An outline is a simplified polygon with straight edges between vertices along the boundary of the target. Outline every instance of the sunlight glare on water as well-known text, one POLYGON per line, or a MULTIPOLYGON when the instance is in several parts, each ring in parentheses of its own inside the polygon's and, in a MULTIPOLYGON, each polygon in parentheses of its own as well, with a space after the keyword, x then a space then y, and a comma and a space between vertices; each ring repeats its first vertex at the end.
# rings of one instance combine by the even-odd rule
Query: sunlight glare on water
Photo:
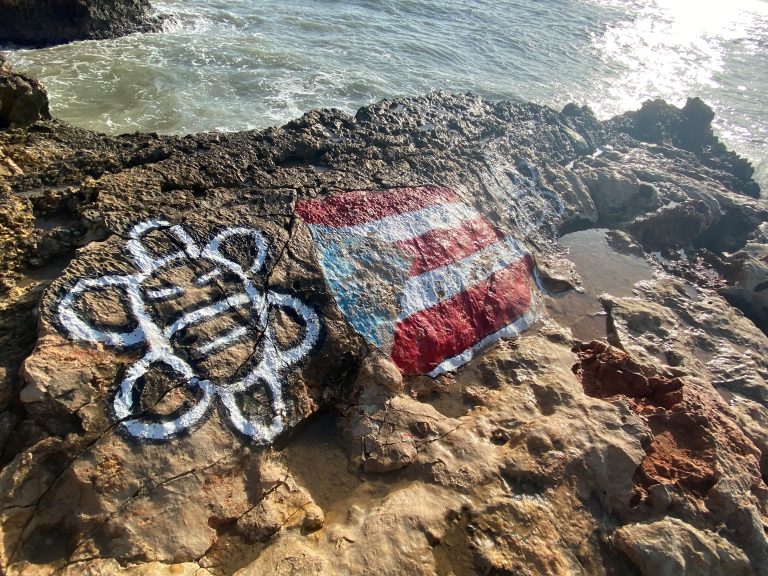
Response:
POLYGON ((604 62, 613 63, 619 71, 618 78, 608 77, 602 80, 606 96, 591 103, 600 116, 608 116, 636 108, 647 99, 662 98, 678 106, 683 105, 688 96, 699 95, 716 110, 715 128, 728 144, 756 164, 758 180, 765 186, 768 182, 768 126, 765 118, 768 111, 768 58, 766 51, 768 24, 768 2, 761 0, 654 0, 648 1, 594 0, 597 4, 608 7, 631 6, 625 18, 611 24, 600 34, 593 36, 604 62))
MULTIPOLYGON (((684 0, 653 0, 649 2, 636 2, 632 17, 609 26, 603 34, 594 39, 606 60, 615 62, 625 68, 620 81, 613 86, 612 92, 614 97, 606 99, 615 109, 613 113, 636 107, 646 98, 664 96, 680 104, 684 102, 684 89, 695 90, 702 87, 716 88, 720 86, 716 79, 717 74, 724 72, 729 43, 740 43, 745 51, 755 53, 759 50, 759 33, 755 30, 768 25, 768 4, 757 0, 735 0, 727 3, 717 0, 702 1, 684 0)), ((603 0, 606 5, 617 5, 619 0, 603 0)))

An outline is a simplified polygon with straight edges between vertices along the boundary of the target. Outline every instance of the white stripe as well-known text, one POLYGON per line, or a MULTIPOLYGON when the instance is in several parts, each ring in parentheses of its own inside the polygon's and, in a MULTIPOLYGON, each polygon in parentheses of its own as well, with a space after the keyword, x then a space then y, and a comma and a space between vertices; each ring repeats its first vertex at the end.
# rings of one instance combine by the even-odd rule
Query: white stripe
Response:
POLYGON ((215 278, 222 274, 220 268, 215 268, 206 274, 201 276, 194 280, 195 285, 199 287, 205 286, 207 284, 215 278))
POLYGON ((205 354, 223 347, 240 339, 247 334, 248 331, 246 327, 237 327, 220 337, 202 346, 197 347, 197 349, 200 353, 205 354))
POLYGON ((484 338, 472 347, 457 355, 444 361, 431 371, 427 375, 433 378, 444 373, 455 370, 470 361, 476 353, 502 338, 507 337, 511 338, 517 336, 531 325, 535 319, 534 313, 529 311, 512 323, 492 334, 484 338))
POLYGON ((386 242, 397 242, 415 238, 433 230, 455 228, 464 221, 477 219, 481 216, 473 209, 462 203, 451 203, 431 206, 419 210, 392 215, 380 219, 351 226, 338 228, 337 232, 361 236, 367 236, 386 242))
POLYGON ((147 291, 147 296, 152 300, 159 300, 174 297, 180 295, 184 293, 184 289, 179 286, 169 287, 147 291))
POLYGON ((401 310, 398 320, 402 321, 413 314, 429 308, 464 291, 485 280, 495 273, 518 261, 526 253, 513 237, 506 237, 461 260, 409 279, 405 283, 401 303, 401 310))
POLYGON ((169 340, 174 334, 190 325, 194 325, 214 316, 231 308, 238 307, 250 302, 249 296, 243 292, 218 301, 211 305, 189 312, 185 314, 164 330, 164 337, 169 340))

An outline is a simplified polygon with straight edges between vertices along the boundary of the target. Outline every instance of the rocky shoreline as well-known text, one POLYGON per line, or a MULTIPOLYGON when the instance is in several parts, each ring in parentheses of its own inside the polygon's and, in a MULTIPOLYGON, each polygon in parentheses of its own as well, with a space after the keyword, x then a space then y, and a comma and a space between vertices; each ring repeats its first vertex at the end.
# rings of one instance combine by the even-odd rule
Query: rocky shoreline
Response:
POLYGON ((156 32, 162 30, 162 18, 154 13, 148 0, 90 0, 86 2, 77 0, 0 0, 0 46, 12 45, 34 47, 42 47, 82 40, 96 40, 114 38, 138 32, 156 32))
MULTIPOLYGON (((563 111, 440 93, 373 104, 351 116, 335 110, 315 110, 280 128, 228 134, 105 136, 50 119, 41 86, 2 67, 0 78, 0 455, 0 567, 8 574, 513 574, 768 574, 768 282, 768 209, 747 162, 725 149, 711 132, 712 110, 694 98, 682 110, 658 101, 602 123, 586 108, 569 105, 563 111), (370 219, 404 214, 404 205, 462 218, 475 244, 487 229, 496 234, 478 252, 512 238, 501 254, 515 271, 462 303, 472 316, 450 316, 447 283, 429 286, 442 313, 410 341, 404 324, 422 312, 398 312, 401 287, 439 268, 431 260, 456 256, 399 239, 394 247, 371 236, 370 219), (624 292, 614 289, 616 268, 581 269, 558 241, 563 234, 610 228, 605 238, 611 252, 638 259, 651 272, 624 292), (574 311, 576 298, 589 299, 600 311, 591 318, 594 338, 579 341, 560 310, 574 311), (520 335, 493 340, 498 321, 503 315, 520 335), (418 348, 455 347, 433 363, 418 348), (464 329, 475 339, 456 344, 464 329)), ((442 240, 470 260, 476 247, 442 240)))

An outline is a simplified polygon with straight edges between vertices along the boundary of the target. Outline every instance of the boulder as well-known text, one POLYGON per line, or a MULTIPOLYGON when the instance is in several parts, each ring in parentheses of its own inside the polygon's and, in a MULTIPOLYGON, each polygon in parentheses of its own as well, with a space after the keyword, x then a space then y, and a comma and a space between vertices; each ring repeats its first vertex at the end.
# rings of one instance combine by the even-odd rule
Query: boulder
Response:
POLYGON ((619 528, 614 535, 614 540, 618 548, 630 557, 643 576, 671 576, 681 574, 694 574, 712 576, 746 576, 753 573, 747 559, 743 553, 717 534, 707 531, 702 531, 675 518, 669 518, 654 523, 629 525, 619 528))
MULTIPOLYGON (((10 66, 6 61, 4 55, 0 51, 0 130, 9 128, 26 126, 42 119, 51 119, 47 94, 40 82, 27 76, 13 72, 10 66)), ((18 169, 10 160, 6 160, 0 150, 0 176, 13 176, 18 169)))
POLYGON ((768 229, 768 223, 763 223, 740 251, 727 256, 723 265, 724 275, 728 281, 727 285, 721 287, 719 291, 732 305, 740 309, 759 327, 768 334, 768 240, 763 236, 768 229))

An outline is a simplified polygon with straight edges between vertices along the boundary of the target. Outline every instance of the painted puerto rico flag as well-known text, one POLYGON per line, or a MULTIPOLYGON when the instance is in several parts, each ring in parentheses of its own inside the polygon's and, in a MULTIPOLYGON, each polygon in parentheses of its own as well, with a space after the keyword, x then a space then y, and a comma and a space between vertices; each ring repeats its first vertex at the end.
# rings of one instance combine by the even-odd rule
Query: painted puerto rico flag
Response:
POLYGON ((341 311, 356 331, 388 355, 403 373, 435 376, 455 369, 469 361, 475 353, 502 337, 517 335, 533 322, 533 258, 517 240, 500 232, 489 220, 467 205, 450 189, 432 186, 337 193, 321 199, 297 202, 296 210, 310 229, 327 282, 341 311))

